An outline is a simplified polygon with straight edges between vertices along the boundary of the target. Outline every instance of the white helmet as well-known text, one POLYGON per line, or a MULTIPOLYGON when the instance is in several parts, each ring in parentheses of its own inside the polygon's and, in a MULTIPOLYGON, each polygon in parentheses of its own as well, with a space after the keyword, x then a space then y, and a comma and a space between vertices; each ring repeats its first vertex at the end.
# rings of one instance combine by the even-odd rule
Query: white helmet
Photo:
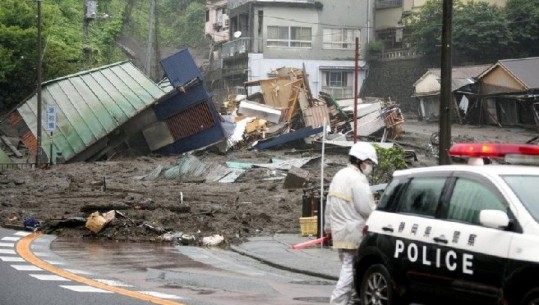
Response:
POLYGON ((350 150, 349 155, 354 157, 362 161, 369 159, 375 164, 377 165, 378 163, 376 151, 373 145, 370 144, 366 142, 358 142, 354 144, 353 144, 350 150))

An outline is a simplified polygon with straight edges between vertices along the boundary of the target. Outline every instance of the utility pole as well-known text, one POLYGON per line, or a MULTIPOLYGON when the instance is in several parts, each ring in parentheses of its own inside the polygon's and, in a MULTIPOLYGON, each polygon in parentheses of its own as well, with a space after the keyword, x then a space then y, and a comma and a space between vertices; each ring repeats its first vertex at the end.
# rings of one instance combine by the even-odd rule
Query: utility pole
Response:
POLYGON ((148 37, 146 57, 145 68, 145 73, 152 78, 152 69, 153 57, 152 53, 154 48, 154 32, 155 18, 154 20, 155 12, 155 0, 149 0, 149 10, 148 33, 148 37))
POLYGON ((452 99, 452 91, 451 87, 452 77, 452 26, 453 0, 443 0, 443 15, 442 38, 441 61, 441 91, 440 110, 439 133, 439 164, 441 165, 450 164, 450 158, 448 153, 451 143, 451 121, 452 99))
POLYGON ((354 131, 353 138, 353 142, 356 143, 357 141, 357 136, 358 132, 357 127, 357 110, 358 100, 357 102, 358 96, 358 77, 359 45, 359 39, 357 36, 355 39, 355 57, 354 78, 354 100, 353 127, 354 131))
POLYGON ((37 32, 37 90, 37 133, 36 138, 37 142, 36 149, 36 158, 35 163, 36 167, 39 167, 41 159, 42 125, 42 36, 42 27, 41 0, 37 0, 38 19, 37 32))

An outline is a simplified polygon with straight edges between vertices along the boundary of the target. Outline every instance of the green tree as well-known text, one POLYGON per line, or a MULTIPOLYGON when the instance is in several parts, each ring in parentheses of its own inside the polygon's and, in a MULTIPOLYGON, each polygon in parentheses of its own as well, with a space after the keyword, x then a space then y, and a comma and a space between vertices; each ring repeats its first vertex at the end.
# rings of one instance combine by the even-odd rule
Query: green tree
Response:
POLYGON ((186 0, 175 6, 182 11, 179 15, 171 16, 170 13, 166 14, 165 21, 171 22, 169 27, 161 27, 160 29, 163 43, 169 46, 182 48, 191 47, 200 47, 204 42, 204 31, 206 8, 203 3, 195 1, 190 3, 183 9, 180 4, 187 4, 186 0))
MULTIPOLYGON (((120 36, 127 37, 128 43, 146 48, 148 34, 149 7, 148 2, 135 0, 99 0, 97 19, 86 22, 88 31, 84 31, 84 0, 43 0, 42 3, 43 81, 49 80, 88 69, 124 60, 128 57, 117 44, 120 36)), ((36 87, 37 47, 37 1, 0 0, 0 107, 11 108, 33 93, 36 87)), ((165 44, 174 48, 199 47, 204 40, 205 0, 163 0, 157 2, 159 27, 158 34, 165 44)))
POLYGON ((393 147, 387 149, 375 144, 374 146, 378 157, 378 165, 374 167, 373 172, 371 176, 371 184, 377 184, 388 183, 391 179, 394 171, 407 168, 405 157, 405 153, 403 149, 395 144, 393 147))
MULTIPOLYGON (((508 22, 504 10, 496 6, 483 2, 465 2, 458 0, 454 3, 453 16, 453 39, 454 53, 469 61, 480 61, 491 62, 507 55, 511 37, 508 22)), ((431 55, 439 55, 441 51, 442 17, 442 0, 429 0, 420 11, 411 15, 404 20, 409 32, 408 41, 420 52, 431 55)))
MULTIPOLYGON (((83 46, 83 1, 77 0, 42 1, 42 53, 43 81, 45 81, 77 72, 84 67, 90 68, 125 59, 125 55, 121 53, 114 43, 121 27, 121 15, 117 14, 114 18, 99 19, 92 23, 88 36, 95 56, 89 66, 85 64, 82 50, 83 46)), ((8 108, 20 102, 34 91, 36 86, 37 48, 37 3, 33 1, 0 0, 0 101, 8 108)), ((124 1, 114 0, 100 0, 100 10, 111 9, 120 12, 125 5, 124 1)))
POLYGON ((465 4, 458 2, 455 11, 453 22, 453 40, 455 53, 469 60, 487 62, 493 62, 508 55, 509 51, 508 47, 511 40, 511 35, 507 19, 504 10, 494 5, 489 4, 485 2, 469 2, 465 4))
POLYGON ((513 40, 511 44, 512 57, 524 57, 539 56, 539 0, 509 0, 506 7, 507 15, 509 22, 509 26, 513 36, 513 40))
POLYGON ((36 13, 34 8, 30 6, 30 2, 11 0, 0 0, 0 11, 0 91, 2 103, 6 106, 19 102, 24 97, 30 94, 35 87, 35 83, 36 41, 36 13))
POLYGON ((439 54, 440 52, 442 24, 442 0, 428 0, 419 12, 415 12, 404 18, 405 29, 407 33, 406 38, 411 44, 413 48, 420 52, 427 54, 439 54))

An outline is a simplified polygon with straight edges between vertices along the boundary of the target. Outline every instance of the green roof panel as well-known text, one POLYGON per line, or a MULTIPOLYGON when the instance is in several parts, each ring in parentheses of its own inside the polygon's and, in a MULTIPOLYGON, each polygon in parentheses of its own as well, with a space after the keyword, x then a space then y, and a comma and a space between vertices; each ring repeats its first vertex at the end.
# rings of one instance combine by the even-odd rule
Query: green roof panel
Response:
MULTIPOLYGON (((122 62, 71 75, 44 83, 42 91, 42 147, 45 152, 49 153, 51 140, 50 134, 46 130, 47 119, 46 110, 48 105, 55 105, 57 114, 57 127, 52 137, 55 152, 61 152, 67 161, 117 128, 143 110, 165 94, 166 92, 145 75, 130 62, 122 62)), ((17 109, 34 135, 37 135, 37 96, 34 95, 17 109)))

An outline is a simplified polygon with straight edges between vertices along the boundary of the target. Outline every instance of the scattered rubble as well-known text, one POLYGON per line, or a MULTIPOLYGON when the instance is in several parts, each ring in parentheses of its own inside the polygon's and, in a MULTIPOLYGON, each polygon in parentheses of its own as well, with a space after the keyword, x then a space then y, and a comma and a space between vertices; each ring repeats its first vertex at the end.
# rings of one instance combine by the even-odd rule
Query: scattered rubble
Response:
MULTIPOLYGON (((313 145, 304 149, 296 147, 260 151, 240 149, 228 151, 225 155, 208 149, 181 156, 148 156, 99 162, 84 162, 69 164, 58 164, 44 170, 0 169, 0 189, 0 225, 22 227, 24 220, 32 218, 40 221, 40 230, 46 233, 92 240, 96 239, 139 242, 162 242, 184 244, 202 245, 205 237, 220 235, 225 239, 217 247, 223 247, 240 242, 247 236, 262 234, 285 233, 301 234, 299 218, 304 215, 311 216, 313 211, 302 211, 310 207, 304 204, 304 190, 320 190, 320 180, 329 185, 332 176, 348 162, 346 146, 326 147, 326 155, 324 159, 324 176, 322 180, 320 151, 313 145), (184 175, 169 179, 163 173, 181 163, 186 159, 195 158, 208 169, 218 165, 229 170, 241 169, 242 173, 235 178, 234 182, 211 181, 204 175, 210 171, 204 171, 201 176, 184 175), (97 211, 101 215, 114 210, 115 217, 96 234, 85 227, 88 216, 97 211)), ((412 162, 410 166, 426 166, 436 164, 436 158, 425 155, 431 134, 437 130, 437 125, 407 120, 406 131, 401 134, 398 143, 388 143, 384 145, 401 145, 416 152, 417 161, 412 162)), ((537 134, 521 129, 502 129, 495 127, 479 127, 454 125, 453 140, 508 142, 525 142, 537 134)))
POLYGON ((356 109, 354 100, 343 100, 335 101, 330 95, 321 92, 319 98, 314 98, 306 83, 303 71, 299 69, 285 67, 276 70, 276 76, 273 78, 245 83, 249 87, 260 86, 260 92, 248 96, 242 95, 231 95, 220 110, 222 115, 227 117, 226 122, 237 128, 225 128, 225 130, 234 130, 227 138, 227 145, 220 145, 221 152, 233 149, 239 149, 243 148, 261 150, 278 147, 294 141, 303 140, 307 145, 315 141, 321 140, 324 135, 323 128, 326 124, 325 138, 337 141, 353 141, 353 130, 358 129, 357 136, 385 141, 398 139, 403 130, 404 118, 397 103, 376 98, 359 99, 356 109))

